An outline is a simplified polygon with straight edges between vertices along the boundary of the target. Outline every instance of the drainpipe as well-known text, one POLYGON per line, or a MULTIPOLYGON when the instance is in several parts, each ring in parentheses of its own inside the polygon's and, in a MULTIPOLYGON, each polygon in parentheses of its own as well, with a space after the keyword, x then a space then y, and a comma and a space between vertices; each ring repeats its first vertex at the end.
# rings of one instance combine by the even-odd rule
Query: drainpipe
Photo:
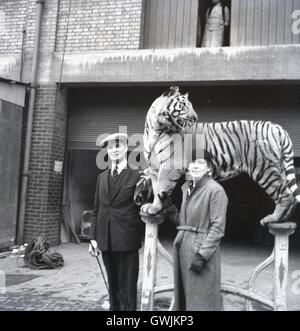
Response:
POLYGON ((43 7, 45 0, 36 0, 37 8, 35 24, 35 36, 33 54, 32 66, 31 75, 30 90, 28 112, 27 122, 26 137, 24 155, 24 163, 22 177, 22 184, 20 200, 18 220, 17 235, 17 241, 18 245, 23 244, 24 236, 25 215, 26 207, 26 203, 29 171, 31 148, 32 133, 33 121, 34 109, 36 96, 37 74, 38 70, 39 54, 40 36, 43 7))

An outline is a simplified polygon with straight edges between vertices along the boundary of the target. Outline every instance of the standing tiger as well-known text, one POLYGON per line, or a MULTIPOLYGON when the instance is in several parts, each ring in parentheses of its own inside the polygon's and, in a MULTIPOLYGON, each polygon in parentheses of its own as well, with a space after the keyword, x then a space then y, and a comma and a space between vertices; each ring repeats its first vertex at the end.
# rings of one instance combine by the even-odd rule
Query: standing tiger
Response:
POLYGON ((188 94, 181 94, 178 87, 172 87, 154 101, 149 110, 146 118, 144 136, 144 151, 145 157, 148 162, 154 195, 154 201, 143 206, 143 211, 154 215, 163 209, 163 200, 170 195, 179 179, 185 171, 185 149, 189 148, 192 141, 200 142, 201 146, 211 154, 213 166, 213 176, 216 180, 220 180, 232 177, 242 173, 247 173, 268 195, 274 201, 276 206, 274 212, 261 220, 261 224, 288 220, 300 199, 300 192, 297 186, 294 166, 292 142, 288 134, 281 126, 270 122, 256 121, 233 121, 218 123, 197 123, 198 117, 191 103, 188 98, 188 94), (187 145, 183 144, 183 152, 180 163, 176 154, 176 146, 181 145, 189 135, 193 137, 187 145))

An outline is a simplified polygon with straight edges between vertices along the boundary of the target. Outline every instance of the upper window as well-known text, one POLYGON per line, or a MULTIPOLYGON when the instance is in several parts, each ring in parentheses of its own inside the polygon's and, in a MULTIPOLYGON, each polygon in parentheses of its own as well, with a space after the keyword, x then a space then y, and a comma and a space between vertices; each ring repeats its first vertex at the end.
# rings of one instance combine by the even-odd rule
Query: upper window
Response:
POLYGON ((222 45, 230 42, 224 34, 229 31, 230 15, 230 0, 216 0, 146 0, 145 9, 144 42, 144 48, 170 48, 199 47, 203 44, 206 48, 211 44, 215 45, 217 39, 214 35, 222 36, 222 45))
POLYGON ((196 47, 243 46, 270 45, 295 44, 300 44, 300 35, 297 23, 297 12, 300 11, 300 0, 146 0, 145 11, 144 42, 144 48, 173 48, 196 47), (296 27, 293 32, 293 25, 296 27))

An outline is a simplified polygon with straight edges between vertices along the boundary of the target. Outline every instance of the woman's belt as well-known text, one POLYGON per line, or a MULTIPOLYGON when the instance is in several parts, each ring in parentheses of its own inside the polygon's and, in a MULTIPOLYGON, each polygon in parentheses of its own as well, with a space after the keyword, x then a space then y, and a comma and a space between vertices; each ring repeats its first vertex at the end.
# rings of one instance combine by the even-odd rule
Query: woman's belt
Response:
POLYGON ((200 233, 207 234, 207 231, 203 231, 203 230, 201 231, 198 227, 188 226, 178 226, 176 227, 178 231, 187 231, 196 233, 200 233))

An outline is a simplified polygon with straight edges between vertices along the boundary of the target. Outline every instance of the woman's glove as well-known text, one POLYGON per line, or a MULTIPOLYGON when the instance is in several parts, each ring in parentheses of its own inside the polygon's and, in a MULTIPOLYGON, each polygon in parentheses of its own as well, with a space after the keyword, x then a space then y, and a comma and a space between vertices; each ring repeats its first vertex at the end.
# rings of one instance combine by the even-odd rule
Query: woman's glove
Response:
POLYGON ((191 270, 198 273, 202 273, 201 272, 204 268, 206 263, 205 259, 198 253, 195 253, 194 259, 193 259, 191 264, 190 269, 191 270))

